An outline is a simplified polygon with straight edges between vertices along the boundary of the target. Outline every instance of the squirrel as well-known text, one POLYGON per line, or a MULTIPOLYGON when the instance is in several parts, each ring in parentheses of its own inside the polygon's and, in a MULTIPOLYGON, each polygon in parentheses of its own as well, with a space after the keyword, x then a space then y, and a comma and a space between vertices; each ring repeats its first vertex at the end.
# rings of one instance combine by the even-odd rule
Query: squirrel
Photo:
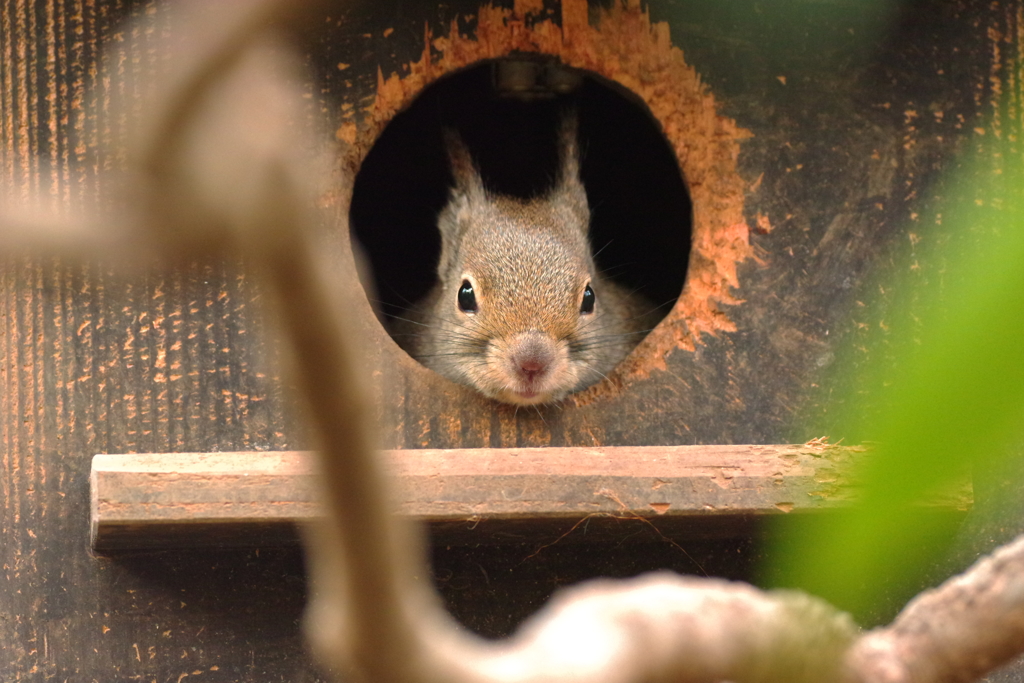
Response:
POLYGON ((591 212, 580 176, 576 114, 563 115, 558 136, 559 169, 553 188, 544 196, 526 200, 488 192, 470 155, 457 133, 446 131, 446 147, 455 182, 437 221, 441 242, 437 283, 408 315, 401 336, 405 350, 427 367, 460 384, 469 385, 491 399, 522 406, 555 402, 600 380, 627 355, 659 317, 644 298, 602 277, 595 265, 588 238, 591 212))

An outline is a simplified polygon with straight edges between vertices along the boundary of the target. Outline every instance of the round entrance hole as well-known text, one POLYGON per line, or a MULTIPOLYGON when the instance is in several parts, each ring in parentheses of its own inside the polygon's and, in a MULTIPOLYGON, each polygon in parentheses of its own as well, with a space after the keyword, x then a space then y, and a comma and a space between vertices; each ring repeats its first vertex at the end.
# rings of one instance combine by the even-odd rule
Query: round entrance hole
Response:
POLYGON ((395 326, 435 285, 441 244, 436 219, 449 200, 454 179, 445 145, 446 131, 457 131, 490 193, 524 199, 544 196, 552 188, 559 171, 558 130, 567 112, 576 112, 581 176, 591 213, 589 240, 596 264, 605 277, 645 298, 652 325, 670 311, 683 290, 691 245, 692 205, 675 153, 645 103, 625 88, 596 74, 563 66, 557 60, 513 57, 481 62, 435 81, 390 121, 364 159, 354 182, 350 213, 351 234, 360 243, 372 268, 376 311, 398 345, 408 349, 408 341, 395 326))

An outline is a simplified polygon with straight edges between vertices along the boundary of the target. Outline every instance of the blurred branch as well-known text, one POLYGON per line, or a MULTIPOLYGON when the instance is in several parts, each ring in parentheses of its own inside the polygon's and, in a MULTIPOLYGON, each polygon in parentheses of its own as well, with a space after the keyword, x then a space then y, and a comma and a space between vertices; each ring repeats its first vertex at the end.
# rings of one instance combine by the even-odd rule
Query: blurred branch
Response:
POLYGON ((948 683, 972 681, 1024 651, 1024 536, 984 558, 963 574, 948 581, 937 589, 923 593, 912 601, 889 627, 874 631, 859 639, 846 656, 847 666, 855 680, 876 683, 912 683, 925 682, 948 683))

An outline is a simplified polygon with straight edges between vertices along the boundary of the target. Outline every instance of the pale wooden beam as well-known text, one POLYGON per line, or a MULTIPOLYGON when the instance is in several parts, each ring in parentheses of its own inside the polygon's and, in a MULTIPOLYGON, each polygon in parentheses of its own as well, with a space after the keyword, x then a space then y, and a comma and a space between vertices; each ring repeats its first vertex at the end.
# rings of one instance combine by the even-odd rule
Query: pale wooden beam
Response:
MULTIPOLYGON (((715 445, 647 447, 483 449, 387 451, 383 454, 397 481, 394 511, 429 523, 435 536, 449 542, 490 542, 520 538, 535 540, 565 532, 584 519, 591 537, 621 529, 623 520, 648 520, 661 532, 686 537, 734 534, 761 518, 844 506, 854 499, 856 487, 848 472, 865 449, 809 444, 805 445, 715 445)), ((91 477, 92 543, 97 550, 168 547, 269 545, 296 540, 294 527, 319 515, 314 492, 314 460, 308 452, 246 452, 242 453, 109 454, 94 456, 91 477)), ((939 509, 964 512, 972 503, 969 484, 934 502, 939 509)))

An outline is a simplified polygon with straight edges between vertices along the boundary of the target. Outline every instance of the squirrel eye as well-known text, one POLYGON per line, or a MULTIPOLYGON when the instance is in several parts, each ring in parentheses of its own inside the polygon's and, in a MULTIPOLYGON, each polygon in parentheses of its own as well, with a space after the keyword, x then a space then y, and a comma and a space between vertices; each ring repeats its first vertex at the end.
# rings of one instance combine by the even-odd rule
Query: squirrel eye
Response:
POLYGON ((463 280, 457 296, 458 305, 461 311, 468 313, 476 313, 478 309, 473 288, 471 284, 468 280, 463 280))
POLYGON ((591 314, 594 310, 596 299, 596 295, 588 282, 585 288, 580 309, 580 314, 591 314))

